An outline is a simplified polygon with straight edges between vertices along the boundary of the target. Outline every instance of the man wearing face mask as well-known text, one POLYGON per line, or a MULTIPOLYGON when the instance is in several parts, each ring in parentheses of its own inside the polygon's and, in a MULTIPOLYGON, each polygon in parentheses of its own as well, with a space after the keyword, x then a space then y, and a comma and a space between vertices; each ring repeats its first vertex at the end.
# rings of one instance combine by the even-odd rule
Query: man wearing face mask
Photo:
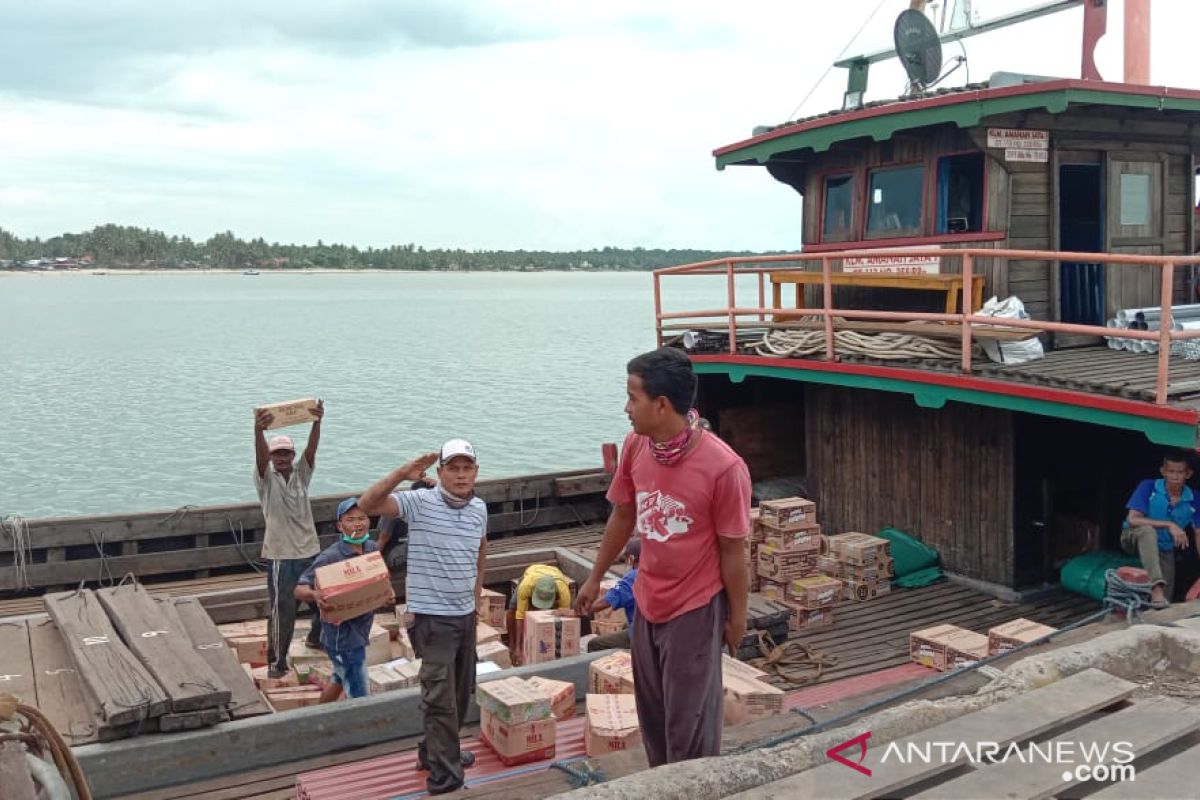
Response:
MULTIPOLYGON (((344 690, 350 698, 366 697, 369 693, 366 659, 366 651, 374 616, 372 611, 340 623, 323 622, 320 629, 321 643, 333 666, 333 679, 321 694, 320 703, 336 701, 344 690)), ((316 571, 321 567, 359 556, 380 549, 369 537, 370 519, 358 505, 358 499, 353 497, 340 502, 337 511, 337 527, 341 535, 340 539, 321 552, 300 578, 294 593, 296 600, 316 604, 324 612, 326 604, 314 589, 316 571)), ((394 595, 388 604, 394 604, 394 595)))
POLYGON ((482 589, 486 552, 487 505, 473 493, 479 466, 474 448, 464 439, 450 439, 439 452, 423 455, 397 468, 361 495, 359 505, 367 513, 400 518, 408 524, 407 609, 414 617, 408 633, 415 652, 421 660, 420 677, 425 735, 418 748, 419 765, 430 772, 426 785, 431 795, 457 791, 464 785, 464 768, 474 763, 473 755, 460 750, 459 734, 475 686, 476 604, 482 589), (396 491, 401 482, 418 480, 436 462, 438 482, 436 488, 396 491))

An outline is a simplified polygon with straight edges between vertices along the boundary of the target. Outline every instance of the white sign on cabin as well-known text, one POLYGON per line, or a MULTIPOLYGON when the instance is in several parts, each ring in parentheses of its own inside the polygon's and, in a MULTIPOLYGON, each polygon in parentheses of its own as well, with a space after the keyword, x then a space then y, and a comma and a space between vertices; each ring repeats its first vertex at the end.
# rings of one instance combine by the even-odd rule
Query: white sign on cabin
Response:
POLYGON ((1034 162, 1047 163, 1049 154, 1047 150, 1013 149, 1005 149, 1004 154, 1005 160, 1011 162, 1034 162))
POLYGON ((918 255, 893 255, 889 256, 876 256, 845 258, 842 262, 843 273, 912 275, 931 274, 938 274, 940 270, 940 258, 936 256, 918 255))
POLYGON ((987 147, 992 148, 1036 150, 1049 150, 1049 132, 1044 130, 989 128, 987 134, 987 147))

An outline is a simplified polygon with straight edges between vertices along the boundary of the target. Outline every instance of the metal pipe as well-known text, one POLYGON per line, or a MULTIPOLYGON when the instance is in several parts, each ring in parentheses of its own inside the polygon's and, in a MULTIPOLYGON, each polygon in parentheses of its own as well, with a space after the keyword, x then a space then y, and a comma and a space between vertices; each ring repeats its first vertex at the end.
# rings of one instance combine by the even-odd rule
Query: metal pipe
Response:
POLYGON ((1150 50, 1151 40, 1150 17, 1150 0, 1125 0, 1124 29, 1124 82, 1130 84, 1150 85, 1150 50))
MULTIPOLYGON (((1171 340, 1172 306, 1174 264, 1167 263, 1162 266, 1161 302, 1162 312, 1158 344, 1158 370, 1156 392, 1156 404, 1163 405, 1167 402, 1169 375, 1169 364, 1171 340)), ((1147 25, 1149 12, 1147 2, 1146 15, 1147 25)), ((1128 9, 1131 0, 1126 0, 1128 9)))
POLYGON ((971 357, 972 339, 972 327, 967 317, 974 312, 971 288, 973 284, 973 258, 969 255, 963 255, 961 268, 963 278, 962 303, 961 371, 965 374, 970 374, 972 367, 971 357))
POLYGON ((736 319, 734 311, 736 308, 736 287, 734 266, 732 261, 727 261, 727 285, 728 319, 729 349, 730 354, 736 354, 737 349, 736 330, 736 319))
POLYGON ((823 289, 823 305, 826 348, 826 358, 831 363, 836 360, 835 344, 833 328, 831 262, 828 257, 823 257, 821 261, 823 289))

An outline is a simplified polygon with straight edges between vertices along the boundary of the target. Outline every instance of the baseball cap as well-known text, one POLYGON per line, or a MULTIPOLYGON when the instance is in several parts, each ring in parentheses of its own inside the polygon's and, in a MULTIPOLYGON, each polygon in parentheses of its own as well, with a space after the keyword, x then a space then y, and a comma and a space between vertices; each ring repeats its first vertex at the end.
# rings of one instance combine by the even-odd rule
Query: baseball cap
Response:
POLYGON ((339 503, 336 513, 336 519, 340 520, 342 516, 352 509, 358 506, 358 497, 356 496, 345 499, 339 503))
POLYGON ((475 450, 471 444, 464 439, 456 438, 447 441, 442 447, 439 459, 439 465, 444 465, 453 458, 459 456, 466 456, 472 461, 477 463, 477 458, 475 450))
POLYGON ((533 587, 531 598, 531 604, 537 609, 543 610, 553 608, 557 599, 557 589, 556 580, 554 577, 546 575, 538 578, 533 587))
POLYGON ((271 438, 268 443, 268 453, 280 450, 289 450, 294 452, 295 449, 293 441, 291 438, 285 435, 278 435, 271 438))

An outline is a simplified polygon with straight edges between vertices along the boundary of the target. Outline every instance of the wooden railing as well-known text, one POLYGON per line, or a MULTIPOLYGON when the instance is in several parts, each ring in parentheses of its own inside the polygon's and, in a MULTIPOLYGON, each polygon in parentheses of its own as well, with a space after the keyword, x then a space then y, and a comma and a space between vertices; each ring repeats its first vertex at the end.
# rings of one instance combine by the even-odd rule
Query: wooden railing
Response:
POLYGON ((803 309, 805 314, 823 318, 826 360, 835 362, 834 318, 893 321, 951 322, 961 324, 961 368, 964 375, 972 373, 973 331, 976 324, 1098 337, 1113 336, 1113 330, 1102 325, 1069 323, 1052 320, 998 318, 974 313, 965 302, 961 313, 909 312, 834 308, 833 301, 832 263, 848 258, 898 257, 960 260, 964 285, 972 286, 976 259, 990 259, 1046 262, 1049 270, 1066 261, 1159 270, 1161 279, 1160 301, 1161 315, 1159 331, 1120 330, 1123 338, 1153 340, 1158 343, 1155 403, 1165 405, 1167 398, 1170 350, 1173 342, 1200 338, 1200 331, 1175 331, 1171 329, 1175 268, 1200 264, 1200 256, 1161 256, 974 248, 952 249, 903 249, 860 250, 720 259, 659 269, 653 272, 657 342, 663 344, 664 320, 727 320, 730 354, 737 353, 737 330, 739 318, 752 318, 762 323, 779 309, 766 306, 766 281, 769 273, 790 269, 804 269, 813 262, 821 263, 823 298, 821 307, 803 309), (726 275, 726 306, 686 311, 663 312, 661 283, 666 276, 726 275), (757 306, 739 306, 737 302, 736 276, 757 275, 757 306))

